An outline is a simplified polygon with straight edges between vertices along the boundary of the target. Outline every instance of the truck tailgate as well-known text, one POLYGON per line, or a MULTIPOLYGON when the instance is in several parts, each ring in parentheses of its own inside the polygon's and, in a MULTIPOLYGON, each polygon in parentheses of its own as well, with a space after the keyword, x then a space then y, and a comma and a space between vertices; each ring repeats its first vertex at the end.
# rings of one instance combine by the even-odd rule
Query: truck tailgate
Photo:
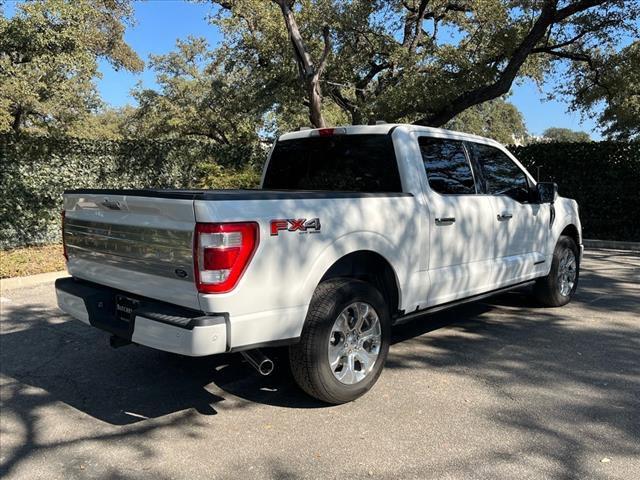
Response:
POLYGON ((193 239, 195 224, 193 198, 188 195, 163 197, 150 195, 140 196, 126 192, 119 193, 112 191, 84 193, 80 192, 65 193, 64 204, 65 216, 63 233, 68 257, 68 271, 75 277, 143 296, 160 300, 190 308, 199 309, 198 293, 194 281, 193 250, 193 239))

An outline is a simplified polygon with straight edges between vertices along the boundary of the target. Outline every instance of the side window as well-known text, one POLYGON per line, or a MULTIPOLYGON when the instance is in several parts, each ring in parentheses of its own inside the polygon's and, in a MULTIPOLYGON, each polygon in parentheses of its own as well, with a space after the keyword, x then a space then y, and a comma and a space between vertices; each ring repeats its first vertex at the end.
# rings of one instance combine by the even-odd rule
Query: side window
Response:
POLYGON ((419 141, 423 162, 430 188, 441 194, 476 194, 473 174, 465 152, 463 142, 429 137, 420 137, 419 141))
POLYGON ((529 183, 525 174, 506 154, 497 148, 486 145, 474 143, 468 144, 472 156, 480 168, 482 177, 481 184, 485 193, 495 195, 505 195, 510 197, 519 202, 528 202, 530 198, 529 183))

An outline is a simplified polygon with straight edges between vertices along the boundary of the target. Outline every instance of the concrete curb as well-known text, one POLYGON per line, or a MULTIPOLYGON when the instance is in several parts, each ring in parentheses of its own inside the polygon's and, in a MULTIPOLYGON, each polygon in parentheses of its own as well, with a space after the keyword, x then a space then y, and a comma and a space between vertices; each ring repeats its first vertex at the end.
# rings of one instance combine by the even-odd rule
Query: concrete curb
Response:
POLYGON ((54 281, 59 278, 68 276, 68 272, 64 269, 63 271, 51 272, 27 276, 2 279, 0 279, 0 291, 5 291, 34 286, 40 284, 54 281))
POLYGON ((634 251, 640 251, 640 242, 613 241, 605 240, 583 239, 583 244, 585 248, 592 249, 598 248, 609 249, 625 250, 634 251))

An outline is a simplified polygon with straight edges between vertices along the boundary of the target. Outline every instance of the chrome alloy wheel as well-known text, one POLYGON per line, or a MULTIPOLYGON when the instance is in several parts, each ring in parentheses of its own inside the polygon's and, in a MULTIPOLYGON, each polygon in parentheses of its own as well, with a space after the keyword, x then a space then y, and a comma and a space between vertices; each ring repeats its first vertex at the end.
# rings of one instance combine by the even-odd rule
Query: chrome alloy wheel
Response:
POLYGON ((560 261, 558 271, 558 282, 560 294, 565 297, 570 295, 575 283, 577 272, 576 258, 574 253, 571 249, 567 248, 564 252, 560 261))
POLYGON ((337 380, 344 384, 355 384, 361 381, 371 372, 380 352, 382 334, 380 321, 377 313, 371 305, 363 302, 355 302, 346 307, 336 319, 331 331, 328 348, 328 357, 331 370, 337 380))

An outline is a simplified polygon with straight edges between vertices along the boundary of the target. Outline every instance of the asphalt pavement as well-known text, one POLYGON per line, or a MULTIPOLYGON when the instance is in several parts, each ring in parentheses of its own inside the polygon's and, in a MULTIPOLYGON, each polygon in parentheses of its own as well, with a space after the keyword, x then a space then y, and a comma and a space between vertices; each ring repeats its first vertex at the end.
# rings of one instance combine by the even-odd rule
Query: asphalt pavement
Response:
POLYGON ((299 478, 532 479, 640 479, 640 252, 587 251, 577 296, 570 305, 555 309, 539 308, 524 289, 420 319, 396 329, 386 368, 374 389, 353 404, 326 407, 298 391, 287 370, 281 349, 275 351, 277 370, 271 377, 261 377, 237 354, 195 359, 185 358, 142 347, 109 348, 106 334, 67 317, 56 308, 52 282, 1 292, 0 357, 0 478, 14 479, 130 478, 135 479, 299 478))

